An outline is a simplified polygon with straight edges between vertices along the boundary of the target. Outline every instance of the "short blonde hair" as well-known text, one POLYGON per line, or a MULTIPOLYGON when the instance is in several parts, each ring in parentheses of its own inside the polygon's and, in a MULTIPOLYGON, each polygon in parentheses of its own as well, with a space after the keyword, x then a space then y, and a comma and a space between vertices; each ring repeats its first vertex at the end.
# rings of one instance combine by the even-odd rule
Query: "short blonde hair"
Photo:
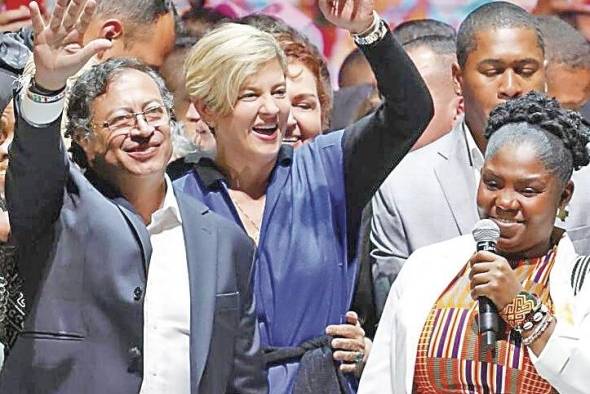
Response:
POLYGON ((187 92, 191 98, 200 100, 213 112, 222 116, 231 113, 238 98, 239 92, 246 80, 260 70, 264 65, 273 60, 278 60, 284 72, 287 73, 287 62, 283 51, 272 35, 261 31, 251 26, 233 23, 225 23, 210 32, 200 39, 190 52, 184 64, 186 79, 186 86, 187 92))

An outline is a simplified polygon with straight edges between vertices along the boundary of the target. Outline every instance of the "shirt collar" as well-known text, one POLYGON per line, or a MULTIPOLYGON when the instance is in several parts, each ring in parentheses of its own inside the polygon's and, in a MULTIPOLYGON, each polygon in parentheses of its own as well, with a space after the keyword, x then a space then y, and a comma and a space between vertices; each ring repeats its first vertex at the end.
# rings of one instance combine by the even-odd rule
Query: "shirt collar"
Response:
POLYGON ((151 217, 151 221, 147 228, 151 235, 163 232, 163 231, 182 225, 182 218, 181 218, 177 200, 173 188, 172 183, 168 175, 165 175, 166 191, 164 200, 161 208, 154 212, 151 217))
POLYGON ((483 166, 484 158, 482 153, 476 143, 469 128, 463 120, 462 127, 466 142, 467 146, 469 159, 470 162, 469 165, 480 171, 483 166))
MULTIPOLYGON (((216 164, 213 158, 209 156, 202 156, 198 160, 194 165, 194 169, 197 174, 207 189, 211 189, 220 187, 221 182, 226 181, 226 177, 221 170, 216 164)), ((275 167, 280 166, 286 167, 292 165, 294 151, 292 146, 284 144, 282 144, 279 150, 275 167)))

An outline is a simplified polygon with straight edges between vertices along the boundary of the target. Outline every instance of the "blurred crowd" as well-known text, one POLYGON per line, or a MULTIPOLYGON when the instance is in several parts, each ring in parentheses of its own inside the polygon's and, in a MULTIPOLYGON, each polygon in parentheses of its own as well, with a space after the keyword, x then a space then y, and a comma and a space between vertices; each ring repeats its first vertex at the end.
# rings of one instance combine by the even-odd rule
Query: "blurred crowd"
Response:
POLYGON ((352 393, 584 393, 590 383, 590 291, 584 281, 590 269, 590 127, 590 6, 581 1, 543 0, 524 7, 503 1, 486 2, 469 13, 456 29, 450 21, 420 18, 389 25, 371 0, 317 1, 323 23, 349 35, 351 48, 337 69, 325 58, 326 33, 293 7, 269 6, 252 15, 233 2, 150 0, 59 0, 34 3, 4 0, 0 2, 0 363, 0 393, 140 392, 145 393, 352 393), (491 349, 482 341, 479 306, 488 299, 497 317, 491 349), (493 250, 481 251, 472 234, 481 219, 491 219, 493 250))

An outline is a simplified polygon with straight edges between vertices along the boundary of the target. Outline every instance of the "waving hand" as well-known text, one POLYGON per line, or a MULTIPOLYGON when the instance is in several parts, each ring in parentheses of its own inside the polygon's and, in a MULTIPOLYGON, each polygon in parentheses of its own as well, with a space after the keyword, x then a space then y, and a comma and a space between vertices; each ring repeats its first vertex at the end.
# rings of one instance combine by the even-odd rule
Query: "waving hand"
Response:
POLYGON ((57 0, 54 10, 47 23, 43 21, 39 7, 36 2, 31 2, 29 6, 35 38, 33 52, 36 69, 35 80, 36 84, 48 90, 59 90, 65 86, 67 78, 75 74, 97 53, 111 47, 111 41, 104 39, 96 39, 83 46, 83 38, 96 8, 95 0, 57 0))

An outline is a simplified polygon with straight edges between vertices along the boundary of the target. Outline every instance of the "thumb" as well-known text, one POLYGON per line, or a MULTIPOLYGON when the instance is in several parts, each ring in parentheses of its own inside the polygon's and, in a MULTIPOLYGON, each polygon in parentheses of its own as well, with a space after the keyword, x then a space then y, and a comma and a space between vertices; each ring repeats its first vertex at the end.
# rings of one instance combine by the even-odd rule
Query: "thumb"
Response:
POLYGON ((80 63, 86 64, 93 56, 100 52, 108 49, 112 47, 112 43, 109 39, 96 39, 90 42, 79 51, 76 55, 80 63))
POLYGON ((353 311, 348 311, 346 314, 346 318, 348 323, 354 325, 355 325, 359 324, 358 317, 357 313, 353 311))

